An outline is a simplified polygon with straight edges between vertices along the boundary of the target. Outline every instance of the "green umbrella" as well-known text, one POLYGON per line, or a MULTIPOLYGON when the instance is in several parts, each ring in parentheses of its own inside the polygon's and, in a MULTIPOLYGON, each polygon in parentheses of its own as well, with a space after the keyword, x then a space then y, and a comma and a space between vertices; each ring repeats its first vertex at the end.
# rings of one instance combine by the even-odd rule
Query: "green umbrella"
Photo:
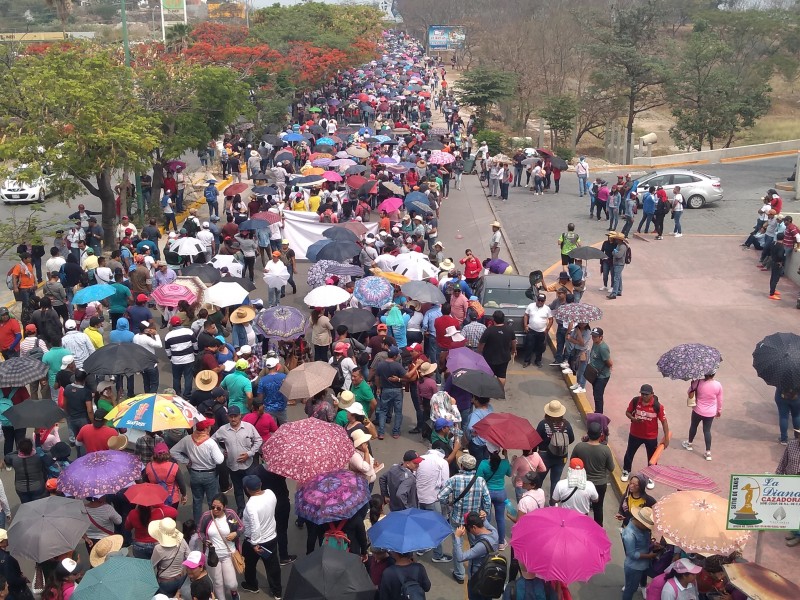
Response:
POLYGON ((158 585, 150 560, 131 558, 120 556, 110 556, 103 564, 90 570, 86 573, 72 596, 73 600, 140 600, 152 597, 158 591, 158 585))
POLYGON ((321 108, 315 106, 311 108, 310 107, 309 112, 313 113, 317 113, 321 112, 321 108))

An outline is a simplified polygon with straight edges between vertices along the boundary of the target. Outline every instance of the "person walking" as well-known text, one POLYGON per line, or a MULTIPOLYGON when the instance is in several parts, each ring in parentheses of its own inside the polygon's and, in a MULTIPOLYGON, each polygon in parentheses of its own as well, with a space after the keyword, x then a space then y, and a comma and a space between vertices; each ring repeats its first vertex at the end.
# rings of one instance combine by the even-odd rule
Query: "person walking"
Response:
POLYGON ((542 368, 542 358, 546 345, 547 335, 553 324, 554 320, 552 312, 549 307, 545 305, 546 295, 541 291, 536 297, 536 301, 528 305, 523 316, 523 330, 525 334, 525 342, 523 362, 523 368, 530 366, 532 358, 537 367, 542 368))
POLYGON ((672 211, 672 217, 674 221, 674 226, 673 235, 676 237, 682 237, 681 217, 682 217, 685 207, 685 202, 683 196, 680 191, 681 190, 680 186, 675 186, 673 190, 672 211))
MULTIPOLYGON (((650 384, 643 384, 640 388, 640 393, 630 401, 625 413, 627 417, 631 422, 626 451, 624 457, 621 481, 625 482, 629 480, 633 459, 640 446, 645 445, 648 461, 652 457, 659 443, 658 438, 658 423, 661 422, 664 434, 661 443, 666 449, 669 445, 670 435, 669 426, 663 405, 661 405, 650 384)), ((654 483, 650 479, 647 484, 647 489, 653 489, 654 483)))
POLYGON ((539 472, 539 481, 542 486, 550 472, 550 497, 552 497, 555 486, 560 479, 569 453, 569 445, 573 443, 575 439, 574 431, 570 423, 564 417, 567 408, 557 400, 553 400, 544 406, 544 417, 537 425, 537 432, 542 440, 538 447, 539 455, 544 465, 544 469, 539 472))
POLYGON ((579 197, 583 197, 587 187, 587 183, 589 176, 589 166, 586 160, 585 156, 580 156, 577 164, 575 170, 578 182, 579 197))
POLYGON ((591 508, 599 499, 597 491, 593 483, 588 481, 583 461, 579 458, 571 458, 567 470, 567 478, 559 480, 552 492, 552 501, 560 507, 570 509, 588 516, 591 508))
POLYGON ((227 507, 228 499, 224 494, 219 494, 212 499, 210 510, 204 513, 197 524, 197 533, 203 547, 214 548, 219 561, 217 565, 208 567, 209 574, 213 582, 216 597, 222 599, 226 598, 226 590, 235 600, 238 596, 238 587, 237 576, 232 557, 233 553, 241 551, 244 526, 236 511, 227 507))
POLYGON ((595 407, 594 412, 602 414, 604 407, 604 392, 610 378, 613 365, 609 347, 604 341, 604 329, 596 327, 591 330, 592 345, 589 355, 589 362, 584 372, 584 376, 592 385, 593 400, 595 407))
POLYGON ((567 231, 561 234, 557 242, 560 249, 561 260, 561 264, 565 267, 574 261, 569 255, 570 252, 580 246, 581 242, 579 234, 575 232, 575 227, 574 223, 568 223, 567 227, 567 231))
POLYGON ((259 590, 256 571, 259 560, 264 564, 271 595, 277 600, 282 597, 281 571, 277 538, 277 528, 275 515, 277 504, 277 498, 271 490, 263 490, 261 479, 256 475, 247 475, 242 482, 249 498, 243 513, 244 537, 242 552, 244 560, 244 580, 241 586, 245 591, 257 593, 259 590))
POLYGON ((504 449, 501 456, 500 451, 491 452, 488 459, 482 460, 477 469, 477 475, 485 480, 488 488, 493 508, 498 535, 499 547, 501 551, 505 549, 505 507, 507 499, 505 488, 505 479, 511 476, 511 466, 507 458, 507 453, 504 449))
POLYGON ((642 198, 642 206, 643 214, 637 228, 637 233, 641 233, 643 224, 645 228, 644 234, 649 233, 649 227, 655 216, 657 199, 655 195, 656 188, 654 186, 650 186, 648 190, 642 198))
POLYGON ((716 369, 706 374, 703 380, 692 381, 688 391, 689 397, 694 403, 692 411, 688 439, 682 442, 682 447, 689 451, 693 450, 692 444, 698 429, 698 425, 702 422, 705 445, 705 460, 711 461, 711 444, 712 440, 711 427, 714 419, 721 417, 723 402, 723 389, 721 384, 715 379, 716 369))
POLYGON ((623 235, 612 232, 609 238, 614 244, 612 251, 612 287, 610 292, 607 296, 608 299, 614 299, 622 295, 623 286, 622 273, 628 260, 628 254, 630 251, 627 240, 623 235))
POLYGON ((652 508, 642 507, 632 511, 632 519, 622 531, 622 540, 625 553, 625 557, 623 566, 625 583, 621 600, 632 600, 634 595, 639 589, 640 584, 650 565, 651 560, 657 557, 662 548, 660 544, 651 542, 651 531, 654 525, 652 508))
POLYGON ((615 466, 613 455, 609 447, 601 442, 603 429, 599 422, 591 422, 587 428, 588 440, 579 442, 574 448, 571 455, 572 460, 578 459, 582 461, 588 482, 592 483, 597 492, 597 498, 591 505, 594 521, 603 527, 603 506, 609 480, 613 473, 615 466))
POLYGON ((479 340, 477 352, 485 358, 495 376, 503 387, 505 384, 509 362, 515 359, 517 352, 517 343, 513 328, 505 322, 505 315, 503 311, 497 310, 492 314, 493 324, 486 328, 479 340))

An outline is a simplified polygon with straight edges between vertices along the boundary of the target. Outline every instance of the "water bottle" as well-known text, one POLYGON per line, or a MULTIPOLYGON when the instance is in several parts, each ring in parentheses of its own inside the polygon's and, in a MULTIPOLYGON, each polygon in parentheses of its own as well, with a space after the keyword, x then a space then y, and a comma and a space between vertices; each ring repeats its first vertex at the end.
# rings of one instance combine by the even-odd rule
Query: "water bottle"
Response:
POLYGON ((507 513, 512 517, 516 517, 517 515, 517 510, 512 504, 510 500, 511 499, 506 498, 505 501, 505 508, 507 513))

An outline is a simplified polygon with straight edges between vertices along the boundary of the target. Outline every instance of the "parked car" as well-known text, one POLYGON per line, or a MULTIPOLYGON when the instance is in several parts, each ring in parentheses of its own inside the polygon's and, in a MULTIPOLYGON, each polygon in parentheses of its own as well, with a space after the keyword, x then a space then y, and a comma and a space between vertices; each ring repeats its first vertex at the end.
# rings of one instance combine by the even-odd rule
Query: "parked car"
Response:
POLYGON ((484 277, 481 302, 488 315, 499 309, 504 311, 506 322, 511 325, 515 333, 518 347, 524 346, 525 336, 523 329, 523 317, 526 307, 533 301, 532 288, 530 278, 516 275, 488 275, 484 277))
POLYGON ((687 207, 696 209, 723 199, 723 191, 720 178, 700 172, 686 169, 665 169, 654 171, 638 177, 637 190, 640 204, 643 196, 651 186, 657 187, 661 186, 670 193, 674 186, 680 186, 687 207))
POLYGON ((6 204, 16 203, 43 202, 49 194, 48 187, 50 177, 46 172, 31 182, 26 182, 17 176, 26 169, 26 165, 21 165, 13 171, 0 187, 0 199, 6 204))

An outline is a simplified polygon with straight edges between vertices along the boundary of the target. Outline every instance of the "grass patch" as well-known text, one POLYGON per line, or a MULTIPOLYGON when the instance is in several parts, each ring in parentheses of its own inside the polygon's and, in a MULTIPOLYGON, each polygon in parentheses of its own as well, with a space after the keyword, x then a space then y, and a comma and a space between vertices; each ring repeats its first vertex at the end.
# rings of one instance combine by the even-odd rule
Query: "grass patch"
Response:
POLYGON ((758 121, 754 128, 742 133, 741 137, 734 142, 733 146, 739 146, 772 142, 777 141, 796 139, 800 139, 800 120, 795 116, 770 116, 768 115, 758 121))

